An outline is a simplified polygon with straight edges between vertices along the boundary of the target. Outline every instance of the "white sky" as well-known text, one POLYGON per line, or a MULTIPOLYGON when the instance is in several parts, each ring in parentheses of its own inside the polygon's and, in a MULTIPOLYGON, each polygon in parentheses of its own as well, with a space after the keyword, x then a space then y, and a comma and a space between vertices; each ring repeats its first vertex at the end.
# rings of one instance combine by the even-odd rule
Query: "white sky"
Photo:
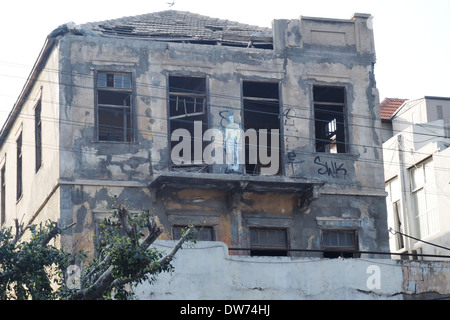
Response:
POLYGON ((168 3, 174 0, 80 0, 72 1, 50 0, 15 0, 2 3, 0 11, 0 126, 4 122, 18 97, 48 34, 60 25, 72 21, 79 24, 142 14, 170 9, 187 11, 218 18, 271 28, 272 19, 298 19, 301 15, 310 16, 349 19, 355 12, 372 14, 374 18, 374 28, 377 59, 375 74, 381 100, 386 97, 414 99, 429 95, 450 97, 450 17, 450 1, 446 0, 322 0, 222 0, 175 0, 175 4, 170 8, 168 3))

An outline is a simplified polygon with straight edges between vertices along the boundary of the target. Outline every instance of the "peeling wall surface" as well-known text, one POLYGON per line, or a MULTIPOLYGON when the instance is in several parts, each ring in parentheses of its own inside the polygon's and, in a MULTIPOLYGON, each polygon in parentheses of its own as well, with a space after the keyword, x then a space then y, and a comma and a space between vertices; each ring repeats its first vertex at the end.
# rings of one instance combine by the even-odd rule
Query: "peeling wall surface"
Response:
MULTIPOLYGON (((219 242, 199 242, 192 247, 186 247, 178 253, 174 263, 175 271, 171 274, 161 274, 155 284, 143 284, 134 289, 138 299, 221 300, 354 300, 390 300, 437 299, 450 296, 450 262, 420 262, 379 259, 328 259, 273 257, 252 257, 230 256, 226 246, 219 242)), ((176 242, 170 241, 159 241, 156 248, 168 252, 176 242)))
MULTIPOLYGON (((151 210, 165 231, 161 239, 172 239, 174 227, 192 224, 212 228, 212 240, 221 241, 231 248, 246 249, 253 245, 250 229, 281 230, 285 238, 283 250, 290 256, 323 257, 324 233, 350 235, 352 243, 347 242, 345 248, 333 241, 333 248, 366 258, 386 258, 374 252, 388 252, 388 238, 380 130, 381 126, 379 104, 374 72, 375 52, 370 14, 355 14, 352 19, 344 20, 302 17, 298 20, 274 20, 272 30, 246 26, 246 38, 232 27, 206 25, 205 30, 223 30, 220 42, 205 43, 201 38, 190 39, 137 34, 137 26, 120 25, 135 21, 125 19, 87 25, 80 29, 61 28, 53 32, 46 45, 41 63, 53 71, 46 76, 58 79, 46 79, 45 71, 24 92, 35 98, 42 91, 42 128, 44 143, 42 167, 36 172, 34 144, 34 102, 18 103, 12 117, 8 121, 10 130, 2 132, 3 141, 0 152, 0 164, 6 164, 8 197, 16 187, 15 142, 18 132, 23 132, 27 148, 23 154, 24 193, 22 199, 8 201, 6 225, 26 213, 29 223, 56 217, 64 225, 77 224, 62 234, 62 245, 75 250, 84 249, 93 257, 98 221, 111 214, 113 203, 125 203, 131 211, 151 210), (249 116, 248 102, 269 101, 276 106, 270 119, 279 132, 279 157, 271 156, 272 163, 279 162, 275 174, 251 173, 241 165, 232 172, 222 163, 176 166, 172 155, 171 122, 171 77, 204 78, 205 89, 195 97, 205 100, 202 116, 208 128, 223 132, 233 116, 237 123, 258 125, 264 122, 262 108, 255 116, 249 116), (345 152, 319 151, 315 128, 320 126, 317 116, 323 97, 315 97, 314 88, 332 88, 342 95, 329 97, 326 106, 337 107, 345 124, 334 121, 339 138, 327 138, 327 148, 337 148, 333 139, 343 140, 345 152), (271 97, 265 90, 253 91, 255 84, 269 84, 271 97), (123 136, 107 126, 115 124, 121 128, 123 136), (307 254, 294 249, 313 250, 307 254), (112 115, 105 118, 106 108, 112 115), (234 42, 225 44, 232 37, 234 42)), ((197 15, 170 11, 169 15, 177 15, 176 23, 184 23, 182 18, 210 20, 197 15)), ((232 255, 247 255, 249 250, 233 250, 232 255)), ((172 108, 180 113, 181 103, 172 108)), ((327 119, 330 128, 334 120, 327 119)))

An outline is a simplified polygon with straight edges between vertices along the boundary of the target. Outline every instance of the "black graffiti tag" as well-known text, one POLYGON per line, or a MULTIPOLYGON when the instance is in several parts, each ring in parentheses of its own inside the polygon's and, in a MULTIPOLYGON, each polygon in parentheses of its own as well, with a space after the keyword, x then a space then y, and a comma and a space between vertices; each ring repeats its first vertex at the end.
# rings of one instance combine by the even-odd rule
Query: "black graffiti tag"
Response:
POLYGON ((344 163, 339 164, 335 161, 330 161, 330 165, 328 162, 321 162, 320 156, 318 156, 314 159, 314 163, 320 167, 317 172, 322 175, 326 175, 330 176, 335 177, 341 173, 345 176, 347 175, 347 171, 344 167, 344 163))

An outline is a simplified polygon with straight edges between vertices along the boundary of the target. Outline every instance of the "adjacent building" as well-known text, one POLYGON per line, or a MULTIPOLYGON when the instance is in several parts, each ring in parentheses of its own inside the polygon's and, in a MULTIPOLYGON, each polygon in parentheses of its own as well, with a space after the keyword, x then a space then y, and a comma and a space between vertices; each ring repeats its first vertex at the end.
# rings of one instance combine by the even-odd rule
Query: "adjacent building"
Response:
POLYGON ((393 124, 391 119, 393 115, 408 99, 389 98, 385 98, 380 104, 381 115, 382 135, 382 139, 383 143, 392 137, 394 134, 393 124))
POLYGON ((303 17, 292 20, 274 20, 270 29, 178 11, 165 11, 137 16, 80 25, 69 23, 54 30, 48 37, 28 79, 0 134, 1 225, 12 225, 15 218, 27 223, 37 223, 50 219, 66 225, 77 224, 62 233, 61 245, 74 250, 84 249, 92 256, 100 220, 111 214, 114 203, 125 203, 131 211, 151 210, 165 230, 160 239, 176 239, 182 228, 191 224, 202 226, 199 239, 221 241, 236 255, 309 256, 330 258, 341 257, 374 257, 389 250, 379 101, 374 74, 375 54, 371 15, 355 14, 350 20, 303 17))
POLYGON ((425 96, 419 99, 406 101, 393 112, 389 120, 392 126, 391 138, 384 142, 384 154, 386 189, 389 195, 387 199, 388 223, 391 230, 390 243, 391 250, 397 254, 395 259, 403 256, 398 254, 406 253, 403 257, 407 258, 427 260, 431 259, 440 260, 443 255, 450 255, 450 220, 448 216, 448 209, 450 205, 450 167, 449 163, 450 147, 449 123, 450 119, 450 98, 425 96))

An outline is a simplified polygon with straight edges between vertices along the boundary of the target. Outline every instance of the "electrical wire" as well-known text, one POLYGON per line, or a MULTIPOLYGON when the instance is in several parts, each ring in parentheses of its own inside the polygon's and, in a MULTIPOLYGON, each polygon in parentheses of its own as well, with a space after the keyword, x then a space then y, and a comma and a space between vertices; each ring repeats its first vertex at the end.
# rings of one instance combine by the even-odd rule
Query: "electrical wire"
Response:
MULTIPOLYGON (((86 74, 63 71, 46 67, 40 70, 40 72, 48 72, 55 73, 61 76, 80 77, 93 82, 92 84, 86 85, 74 84, 73 81, 71 83, 63 84, 59 82, 55 83, 50 80, 46 80, 40 79, 39 82, 53 84, 63 85, 67 87, 72 87, 75 89, 86 89, 93 90, 94 74, 86 74)), ((141 88, 149 88, 162 90, 165 92, 167 89, 166 85, 162 86, 141 82, 135 81, 135 86, 137 89, 141 88)), ((242 97, 238 96, 234 96, 212 93, 208 92, 208 96, 211 98, 224 99, 240 102, 242 97)), ((377 117, 373 117, 352 112, 351 114, 347 115, 349 118, 360 119, 370 119, 373 121, 378 119, 377 117)), ((311 111, 311 107, 304 107, 283 103, 283 109, 294 109, 311 111)), ((399 120, 398 124, 410 124, 410 122, 403 120, 399 120)), ((151 96, 136 94, 137 97, 152 98, 151 96)), ((368 127, 366 126, 357 124, 355 120, 352 126, 368 127)), ((385 130, 384 128, 371 126, 371 128, 385 130)), ((315 120, 311 118, 302 118, 306 120, 315 120)), ((232 109, 240 111, 240 108, 231 108, 232 109)), ((187 92, 190 90, 182 89, 187 92)), ((440 126, 436 126, 436 128, 440 128, 440 126)), ((7 63, 1 61, 0 63, 7 63)), ((5 75, 9 77, 11 75, 5 75)), ((272 114, 278 114, 277 112, 272 114)))
POLYGON ((450 248, 439 245, 426 241, 423 240, 406 234, 399 231, 397 231, 391 228, 389 228, 389 232, 393 234, 394 235, 399 234, 403 236, 407 237, 420 242, 433 246, 446 250, 449 250, 450 252, 450 248))
MULTIPOLYGON (((384 128, 380 127, 362 125, 355 122, 356 123, 352 123, 352 127, 369 128, 375 130, 385 130, 384 128)), ((143 95, 135 94, 136 98, 147 99, 162 99, 166 100, 166 97, 156 96, 143 95)), ((289 118, 291 120, 306 120, 310 121, 314 120, 313 118, 294 115, 295 116, 290 115, 289 118)), ((93 90, 93 86, 85 86, 75 85, 72 83, 68 86, 72 86, 78 89, 82 88, 86 89, 93 90)), ((306 110, 311 111, 310 108, 303 108, 296 106, 291 106, 284 103, 283 107, 291 107, 287 109, 302 109, 306 110)), ((263 114, 264 113, 280 117, 284 116, 278 113, 273 113, 262 111, 249 111, 263 114)), ((221 98, 227 98, 228 100, 232 100, 241 101, 241 98, 239 97, 226 96, 220 95, 221 98)), ((367 116, 360 116, 354 113, 350 115, 349 114, 348 118, 356 118, 361 117, 368 120, 367 116)), ((215 105, 211 103, 208 104, 211 109, 216 108, 224 108, 224 105, 215 105)), ((92 110, 92 107, 88 107, 72 105, 71 108, 84 108, 88 110, 92 110)), ((422 133, 417 133, 420 135, 428 135, 426 136, 445 138, 445 136, 441 136, 433 135, 422 133)), ((164 93, 167 88, 164 86, 152 86, 157 89, 164 90, 164 93)), ((236 110, 241 111, 241 108, 226 106, 230 110, 236 110)), ((362 146, 365 147, 382 149, 382 147, 376 146, 362 146)), ((147 117, 147 115, 136 114, 137 117, 147 117)), ((338 124, 343 125, 347 125, 339 121, 338 124)), ((165 118, 161 118, 158 120, 168 120, 165 118)), ((57 104, 57 102, 45 102, 48 103, 53 103, 57 104)), ((214 97, 210 93, 209 98, 214 97)), ((88 76, 92 79, 93 79, 93 76, 88 76)), ((297 136, 292 136, 293 139, 297 136)), ((145 85, 147 88, 148 86, 146 83, 145 85)), ((158 118, 152 117, 156 120, 158 118)))
MULTIPOLYGON (((53 119, 52 121, 82 126, 86 126, 86 123, 76 122, 72 120, 67 120, 53 119)), ((287 138, 303 139, 312 142, 318 140, 313 138, 293 136, 282 133, 280 136, 287 138)), ((216 97, 225 98, 241 102, 241 97, 222 95, 214 95, 210 94, 209 97, 216 97)), ((165 93, 167 89, 165 86, 152 86, 145 83, 136 83, 135 86, 139 86, 152 87, 156 89, 164 90, 165 93)), ((91 85, 86 86, 74 85, 72 81, 68 86, 78 89, 86 89, 93 90, 93 86, 91 85)), ((167 100, 167 98, 159 96, 159 97, 144 95, 139 95, 135 94, 136 98, 160 99, 167 100)), ((93 81, 95 76, 91 75, 83 75, 71 73, 67 73, 66 75, 81 77, 86 77, 93 81)), ((168 138, 167 132, 157 132, 154 131, 150 132, 153 136, 158 136, 168 138)), ((382 150, 384 148, 377 146, 372 146, 351 144, 347 143, 347 145, 350 145, 367 148, 372 148, 382 150)), ((295 115, 294 116, 290 115, 288 119, 315 120, 307 117, 302 117, 295 115)), ((383 160, 365 159, 360 158, 359 161, 365 161, 380 164, 383 160)), ((351 117, 356 118, 360 117, 366 119, 374 119, 364 115, 352 114, 351 117)), ((369 126, 355 124, 355 127, 361 127, 365 128, 376 129, 375 125, 369 126)), ((58 70, 45 69, 42 71, 55 72, 60 75, 65 73, 58 70)), ((290 106, 290 107, 311 111, 309 107, 290 106)), ((84 108, 87 110, 92 110, 92 107, 72 106, 72 108, 84 108)), ((209 103, 210 108, 223 108, 223 106, 214 105, 209 103)), ((152 117, 153 120, 167 121, 167 118, 159 118, 152 117)), ((228 107, 229 110, 235 110, 242 111, 241 108, 232 107, 228 107)), ((272 113, 268 112, 267 114, 282 117, 282 115, 278 113, 272 113)), ((430 140, 438 137, 445 138, 442 136, 427 134, 432 137, 430 140)), ((146 115, 135 114, 136 117, 149 117, 146 115)), ((310 152, 309 155, 314 155, 314 152, 310 152)), ((308 154, 308 152, 302 152, 302 154, 308 154)), ((323 154, 324 157, 331 155, 323 154)), ((283 105, 283 107, 288 106, 290 105, 283 105)), ((145 129, 143 132, 148 133, 145 129)), ((29 97, 26 101, 30 101, 29 97)), ((34 116, 31 114, 30 118, 34 116)), ((258 112, 264 112, 263 110, 258 112)), ((447 168, 441 168, 447 170, 447 168)), ((51 102, 56 104, 56 102, 51 102)))
MULTIPOLYGON (((73 125, 86 126, 86 123, 80 123, 82 122, 76 123, 75 121, 69 120, 63 120, 53 119, 53 121, 58 121, 59 123, 73 125)), ((292 137, 298 139, 303 139, 313 141, 317 140, 316 139, 310 138, 304 138, 295 136, 291 136, 284 134, 280 134, 285 138, 287 138, 292 137)), ((158 136, 158 135, 162 137, 167 138, 167 132, 158 132, 154 131, 150 133, 154 136, 158 136)), ((360 159, 362 158, 358 159, 363 162, 364 161, 375 163, 380 163, 383 161, 379 160, 367 159, 360 159)), ((159 120, 167 121, 167 119, 165 118, 159 118, 159 120)), ((330 157, 331 155, 324 154, 321 156, 325 157, 329 156, 330 157)), ((314 155, 315 153, 310 151, 309 155, 314 155)), ((148 118, 148 116, 146 115, 139 115, 137 116, 142 116, 148 118)), ((35 116, 31 115, 27 115, 30 117, 28 118, 32 118, 35 116)), ((92 108, 84 108, 87 110, 92 110, 92 108)), ((152 117, 153 120, 157 120, 157 118, 152 117)), ((359 146, 363 147, 367 147, 368 146, 362 145, 359 146)), ((301 152, 304 154, 308 154, 308 152, 301 152)), ((76 108, 76 106, 72 106, 72 108, 76 108)), ((143 131, 143 132, 148 133, 147 131, 143 131)), ((446 168, 442 168, 446 170, 448 169, 446 168)), ((373 148, 377 148, 379 147, 375 147, 373 148)), ((42 118, 45 119, 45 117, 42 118)))

